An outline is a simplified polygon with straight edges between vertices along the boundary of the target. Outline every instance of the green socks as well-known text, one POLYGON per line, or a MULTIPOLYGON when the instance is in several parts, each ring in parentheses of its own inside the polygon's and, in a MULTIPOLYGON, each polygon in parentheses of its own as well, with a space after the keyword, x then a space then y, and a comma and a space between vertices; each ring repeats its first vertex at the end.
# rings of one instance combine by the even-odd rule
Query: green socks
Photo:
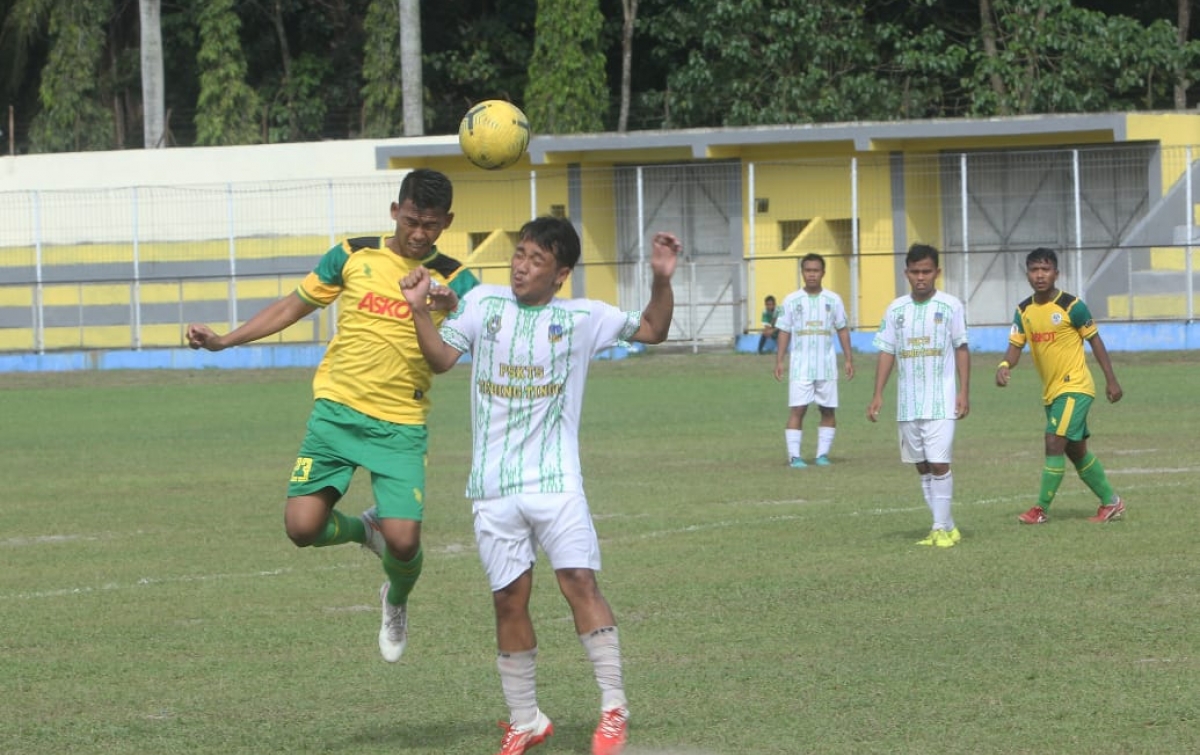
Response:
POLYGON ((1087 486, 1099 499, 1102 505, 1108 505, 1113 503, 1114 495, 1113 489, 1107 478, 1104 468, 1099 460, 1090 452, 1075 464, 1078 475, 1087 486))
POLYGON ((324 530, 313 544, 314 547, 322 547, 343 544, 349 542, 364 543, 366 537, 365 526, 359 517, 348 517, 335 509, 331 511, 324 530))
POLYGON ((1065 468, 1065 456, 1045 456, 1045 465, 1042 472, 1038 501, 1038 505, 1044 509, 1048 509, 1063 479, 1065 468))
POLYGON ((383 569, 389 580, 390 586, 387 601, 393 605, 405 605, 410 594, 421 574, 423 562, 423 549, 418 551, 416 555, 411 561, 404 562, 397 559, 386 549, 382 558, 383 569))

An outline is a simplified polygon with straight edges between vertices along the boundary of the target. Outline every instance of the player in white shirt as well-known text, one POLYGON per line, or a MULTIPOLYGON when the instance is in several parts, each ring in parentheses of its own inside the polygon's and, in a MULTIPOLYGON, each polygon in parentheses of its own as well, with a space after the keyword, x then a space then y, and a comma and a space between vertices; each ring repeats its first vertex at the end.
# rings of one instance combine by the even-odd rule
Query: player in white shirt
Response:
POLYGON ((964 305, 958 298, 936 289, 936 280, 940 272, 938 251, 930 245, 913 244, 907 252, 905 274, 912 292, 896 299, 888 306, 873 344, 879 350, 874 395, 867 412, 869 421, 876 422, 883 403, 883 392, 894 366, 898 371, 897 404, 901 461, 914 464, 921 480, 923 494, 933 516, 933 529, 917 544, 952 547, 962 539, 951 514, 953 487, 951 461, 955 422, 969 414, 969 379, 970 365, 964 305))
POLYGON ((838 405, 838 374, 833 336, 840 342, 847 379, 853 379, 854 371, 846 311, 840 295, 821 287, 826 267, 824 257, 811 252, 802 259, 800 267, 805 286, 785 297, 777 323, 778 341, 774 374, 777 382, 783 379, 785 355, 790 355, 787 369, 789 417, 785 429, 785 444, 791 468, 807 467, 801 456, 802 425, 808 405, 816 401, 820 414, 815 462, 819 466, 830 465, 829 454, 836 432, 836 409, 838 405))
POLYGON ((493 594, 501 685, 510 711, 499 755, 519 755, 552 735, 553 725, 537 705, 535 680, 537 641, 529 610, 536 550, 540 546, 550 561, 601 690, 601 720, 593 736, 593 755, 617 755, 626 743, 628 715, 616 621, 595 579, 600 566, 600 548, 582 485, 578 443, 579 423, 587 372, 594 355, 621 340, 660 344, 668 335, 675 302, 671 282, 682 246, 674 234, 656 233, 650 263, 653 276, 650 300, 641 312, 625 312, 601 301, 557 297, 581 253, 579 236, 568 219, 540 217, 523 226, 510 264, 511 287, 481 285, 464 297, 438 332, 428 310, 445 292, 430 286, 428 274, 419 268, 401 282, 411 308, 421 350, 436 374, 450 370, 464 353, 471 353, 473 457, 466 495, 472 499, 477 545, 493 594))

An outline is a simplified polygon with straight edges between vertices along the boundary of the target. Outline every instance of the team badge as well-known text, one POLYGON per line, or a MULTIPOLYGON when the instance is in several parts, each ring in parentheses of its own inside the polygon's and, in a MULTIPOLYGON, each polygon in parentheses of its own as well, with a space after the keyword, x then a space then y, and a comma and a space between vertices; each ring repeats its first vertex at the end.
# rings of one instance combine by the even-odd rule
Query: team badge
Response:
POLYGON ((1062 320, 1062 314, 1059 312, 1054 312, 1051 316, 1051 321, 1053 325, 1057 326, 1061 324, 1062 320))
POLYGON ((895 327, 898 329, 903 329, 905 322, 905 317, 903 313, 900 313, 895 316, 895 327))
POLYGON ((944 320, 944 313, 940 312, 935 312, 933 317, 935 324, 941 324, 944 320))
POLYGON ((550 343, 555 343, 562 340, 564 331, 562 325, 558 324, 551 324, 548 329, 548 339, 550 343))
POLYGON ((485 327, 486 329, 486 333, 485 338, 491 341, 495 341, 498 334, 502 327, 502 321, 501 316, 497 314, 488 319, 485 327))

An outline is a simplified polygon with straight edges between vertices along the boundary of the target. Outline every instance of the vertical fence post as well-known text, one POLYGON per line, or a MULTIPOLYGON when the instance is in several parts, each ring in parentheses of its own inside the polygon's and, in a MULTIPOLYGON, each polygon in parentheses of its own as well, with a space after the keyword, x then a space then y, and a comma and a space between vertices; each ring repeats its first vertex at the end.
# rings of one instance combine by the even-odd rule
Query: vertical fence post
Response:
POLYGON ((644 181, 643 166, 638 166, 636 170, 636 213, 637 221, 636 226, 638 230, 637 243, 638 254, 635 278, 637 310, 644 308, 645 285, 645 235, 646 231, 645 210, 644 181))
POLYGON ((228 286, 228 305, 229 327, 232 331, 238 324, 238 314, 236 272, 236 252, 233 191, 232 183, 227 183, 227 207, 229 279, 228 286))
POLYGON ((747 215, 747 241, 748 245, 745 264, 747 280, 745 311, 746 323, 753 325, 757 323, 756 317, 757 295, 755 290, 756 240, 756 228, 757 222, 755 193, 756 195, 756 165, 753 161, 748 164, 746 209, 747 215))
POLYGON ((1083 245, 1081 211, 1081 183, 1079 153, 1079 149, 1072 149, 1072 158, 1074 219, 1076 282, 1076 291, 1079 298, 1085 301, 1087 296, 1086 287, 1086 281, 1084 275, 1082 249, 1083 245))
POLYGON ((1187 146, 1185 160, 1186 213, 1185 224, 1186 234, 1185 257, 1185 289, 1186 301, 1185 310, 1188 323, 1193 322, 1194 316, 1193 249, 1192 242, 1195 223, 1195 215, 1193 195, 1192 170, 1192 146, 1187 146))
POLYGON ((139 227, 139 198, 138 187, 133 187, 131 196, 132 214, 132 238, 133 272, 131 304, 132 326, 133 330, 132 335, 133 347, 136 351, 142 348, 142 331, 140 277, 140 250, 139 227))
POLYGON ((860 252, 859 235, 859 203, 858 180, 858 157, 851 157, 851 248, 850 273, 851 327, 856 328, 860 325, 859 286, 859 256, 860 252))
POLYGON ((693 258, 689 265, 689 315, 690 327, 692 335, 692 353, 698 353, 699 347, 699 336, 697 299, 698 295, 697 286, 697 279, 695 258, 693 258))
POLYGON ((530 219, 534 219, 538 216, 537 205, 537 175, 536 170, 530 170, 530 219))
POLYGON ((962 272, 962 284, 961 299, 966 307, 970 307, 969 268, 969 252, 970 248, 969 235, 969 211, 968 172, 967 153, 960 153, 960 180, 961 228, 962 272))
MULTIPOLYGON (((317 343, 322 342, 320 327, 321 318, 325 317, 327 321, 327 330, 331 339, 336 332, 338 299, 335 299, 329 306, 325 308, 325 312, 319 313, 314 322, 314 328, 313 341, 317 343)), ((329 179, 327 186, 328 237, 330 249, 337 243, 336 205, 333 182, 329 179)))
POLYGON ((40 206, 40 191, 31 191, 33 222, 33 229, 35 240, 35 281, 33 307, 34 340, 37 353, 41 354, 45 352, 46 345, 44 299, 43 264, 43 239, 40 206))

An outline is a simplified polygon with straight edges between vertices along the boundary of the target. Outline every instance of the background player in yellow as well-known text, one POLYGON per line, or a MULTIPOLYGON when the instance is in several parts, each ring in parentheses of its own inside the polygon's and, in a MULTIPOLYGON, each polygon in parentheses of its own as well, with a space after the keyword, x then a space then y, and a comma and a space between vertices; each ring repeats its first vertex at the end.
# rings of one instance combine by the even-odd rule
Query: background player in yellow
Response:
POLYGON ((1087 416, 1095 395, 1095 385, 1086 361, 1083 343, 1088 342, 1106 380, 1106 397, 1111 402, 1119 401, 1123 395, 1105 345, 1085 303, 1073 295, 1057 289, 1058 263, 1056 252, 1047 248, 1037 248, 1026 257, 1027 278, 1034 294, 1017 305, 1004 360, 997 367, 996 384, 1005 388, 1027 342, 1041 379, 1047 423, 1045 431, 1045 460, 1037 504, 1017 518, 1024 524, 1041 524, 1048 520, 1047 511, 1063 479, 1065 468, 1064 456, 1070 459, 1080 477, 1099 499, 1099 508, 1089 521, 1106 522, 1122 517, 1125 509, 1124 501, 1113 489, 1099 460, 1088 449, 1087 416))
POLYGON ((423 556, 420 544, 427 444, 426 422, 432 373, 418 346, 410 308, 401 291, 399 281, 415 269, 425 267, 433 281, 447 289, 439 299, 452 309, 458 298, 478 282, 458 261, 438 253, 435 242, 452 221, 453 186, 445 174, 420 168, 406 175, 390 211, 396 227, 393 235, 350 238, 329 249, 295 292, 278 300, 223 337, 202 323, 187 326, 187 341, 191 348, 218 351, 276 334, 318 309, 340 300, 336 332, 312 380, 315 401, 289 485, 284 519, 287 536, 299 547, 360 543, 381 557, 387 580, 379 591, 383 616, 378 645, 385 661, 396 662, 407 643, 407 599, 422 571, 423 556), (335 510, 359 466, 369 469, 375 506, 356 518, 335 510))

